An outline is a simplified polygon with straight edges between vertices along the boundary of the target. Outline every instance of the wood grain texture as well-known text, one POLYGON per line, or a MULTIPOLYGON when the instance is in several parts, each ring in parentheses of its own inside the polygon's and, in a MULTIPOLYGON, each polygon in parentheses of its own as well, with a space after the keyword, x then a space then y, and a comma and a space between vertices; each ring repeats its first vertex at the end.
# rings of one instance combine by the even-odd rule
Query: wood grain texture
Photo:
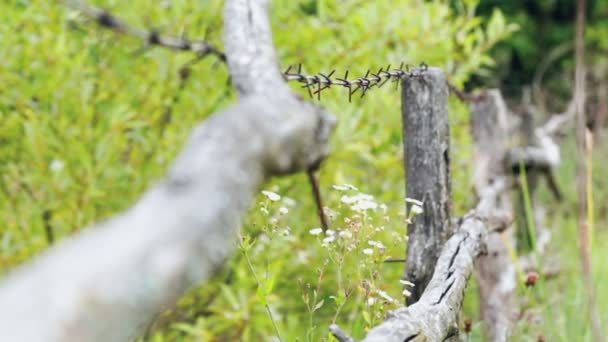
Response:
POLYGON ((436 68, 430 68, 418 76, 404 78, 402 82, 402 110, 406 179, 406 196, 423 202, 423 213, 417 216, 408 227, 407 263, 404 277, 415 284, 411 297, 407 299, 409 304, 416 302, 419 298, 430 280, 442 247, 453 232, 451 224, 451 181, 450 174, 449 125, 447 104, 448 92, 446 81, 442 71, 436 68))

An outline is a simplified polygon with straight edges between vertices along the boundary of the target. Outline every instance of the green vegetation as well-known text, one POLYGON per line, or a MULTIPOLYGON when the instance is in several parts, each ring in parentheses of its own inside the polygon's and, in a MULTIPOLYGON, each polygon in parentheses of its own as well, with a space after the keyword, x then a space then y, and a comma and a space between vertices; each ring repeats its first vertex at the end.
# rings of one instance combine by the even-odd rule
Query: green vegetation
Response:
MULTIPOLYGON (((235 100, 226 67, 211 56, 191 66, 189 77, 180 78, 180 68, 194 56, 159 48, 142 49, 140 41, 102 29, 77 13, 49 0, 9 0, 0 3, 0 223, 0 275, 48 248, 48 230, 57 241, 130 206, 151 183, 160 178, 184 143, 193 125, 235 100)), ((318 341, 328 338, 328 325, 335 320, 358 338, 403 301, 402 263, 382 263, 388 257, 401 258, 404 254, 406 223, 409 213, 405 213, 400 108, 400 92, 389 84, 349 103, 345 89, 323 91, 321 103, 340 118, 332 141, 333 153, 320 170, 320 184, 335 235, 316 234, 319 222, 306 177, 302 174, 274 180, 252 207, 233 258, 211 284, 190 291, 175 308, 158 318, 145 341, 266 341, 279 334, 283 341, 318 341)), ((272 14, 275 41, 283 67, 301 62, 306 73, 350 71, 351 76, 404 62, 416 65, 422 62, 443 68, 453 83, 460 86, 475 77, 495 75, 492 47, 504 39, 522 34, 499 10, 493 10, 484 17, 475 16, 477 0, 447 1, 274 0, 272 14)), ((549 205, 548 223, 554 236, 550 247, 563 266, 558 278, 546 281, 542 287, 527 289, 521 284, 520 295, 534 314, 517 324, 517 340, 534 340, 542 334, 550 341, 574 341, 590 339, 578 259, 576 232, 574 169, 575 148, 569 139, 558 179, 564 190, 564 201, 558 204, 543 190, 538 201, 549 205)), ((189 38, 204 38, 221 47, 223 1, 119 1, 94 1, 136 26, 158 28, 167 33, 187 33, 189 38)), ((466 106, 453 99, 450 104, 451 119, 454 215, 467 213, 476 201, 471 191, 472 147, 466 106)), ((605 158, 608 148, 597 146, 594 188, 598 227, 594 242, 595 282, 601 284, 608 280, 603 226, 608 222, 608 181, 602 176, 608 167, 600 158, 605 158)), ((471 340, 482 341, 474 283, 467 295, 464 316, 474 319, 471 340)), ((608 312, 608 293, 597 292, 600 312, 608 312)), ((308 95, 295 82, 292 87, 308 95)))

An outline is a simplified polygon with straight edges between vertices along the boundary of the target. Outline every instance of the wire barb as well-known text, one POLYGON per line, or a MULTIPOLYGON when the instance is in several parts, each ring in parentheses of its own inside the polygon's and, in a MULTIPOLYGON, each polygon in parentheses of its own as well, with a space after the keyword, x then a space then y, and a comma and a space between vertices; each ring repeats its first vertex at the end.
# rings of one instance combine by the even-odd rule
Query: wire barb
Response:
POLYGON ((295 81, 303 84, 302 87, 307 89, 311 98, 316 95, 317 99, 320 100, 321 92, 333 86, 340 86, 348 89, 349 102, 353 101, 351 97, 360 91, 362 97, 373 87, 381 87, 388 82, 393 80, 397 85, 399 81, 407 77, 417 77, 428 70, 428 65, 423 62, 416 68, 410 70, 410 66, 402 62, 399 68, 392 69, 390 64, 386 67, 381 67, 375 74, 368 69, 363 77, 351 79, 348 78, 350 70, 346 70, 343 78, 332 78, 336 70, 333 70, 327 74, 319 73, 315 75, 307 75, 302 73, 302 65, 298 64, 297 71, 293 71, 293 66, 289 66, 284 73, 285 81, 295 81))

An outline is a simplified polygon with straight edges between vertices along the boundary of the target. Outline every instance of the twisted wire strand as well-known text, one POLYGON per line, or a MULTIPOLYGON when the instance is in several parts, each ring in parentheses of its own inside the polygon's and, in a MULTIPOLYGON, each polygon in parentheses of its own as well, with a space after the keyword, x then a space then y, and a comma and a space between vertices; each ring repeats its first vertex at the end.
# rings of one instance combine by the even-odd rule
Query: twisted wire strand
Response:
POLYGON ((163 36, 154 30, 147 30, 134 27, 131 26, 106 10, 99 8, 79 0, 63 0, 63 3, 89 17, 96 21, 99 25, 121 33, 133 36, 144 41, 146 45, 151 46, 155 45, 175 50, 193 52, 200 58, 210 55, 214 55, 222 61, 226 61, 225 54, 214 46, 205 41, 196 41, 190 40, 182 36, 163 36))
MULTIPOLYGON (((363 98, 369 90, 374 87, 380 88, 389 81, 396 82, 406 77, 416 77, 428 69, 427 63, 422 63, 417 67, 413 68, 409 65, 402 63, 399 67, 391 69, 391 65, 381 68, 375 73, 368 69, 363 77, 349 79, 349 71, 347 70, 342 78, 334 77, 335 69, 327 74, 319 73, 315 75, 302 74, 302 63, 295 68, 291 65, 284 73, 285 81, 294 81, 302 83, 307 90, 311 98, 315 96, 320 100, 322 92, 332 86, 340 86, 348 89, 348 100, 352 103, 352 97, 359 92, 363 98)), ((100 26, 141 39, 145 42, 145 46, 159 46, 178 51, 187 51, 195 53, 197 57, 188 66, 208 55, 215 55, 220 61, 225 62, 226 58, 225 54, 214 46, 205 41, 200 40, 196 41, 190 40, 182 36, 161 36, 158 31, 138 28, 131 26, 106 10, 94 6, 80 0, 63 0, 64 4, 75 9, 96 21, 100 26)))
POLYGON ((414 69, 403 63, 397 68, 392 69, 390 64, 386 67, 382 67, 375 73, 368 70, 363 77, 348 79, 349 71, 347 70, 343 78, 333 77, 335 70, 327 74, 319 73, 315 75, 307 75, 302 73, 302 66, 300 63, 294 71, 294 66, 289 66, 283 75, 287 81, 294 81, 303 83, 303 88, 307 88, 310 96, 312 97, 316 95, 317 99, 320 100, 321 92, 333 86, 340 86, 348 89, 349 98, 349 102, 353 101, 351 97, 360 91, 363 98, 369 89, 376 87, 380 88, 389 81, 396 82, 406 77, 418 77, 429 68, 424 62, 414 69))

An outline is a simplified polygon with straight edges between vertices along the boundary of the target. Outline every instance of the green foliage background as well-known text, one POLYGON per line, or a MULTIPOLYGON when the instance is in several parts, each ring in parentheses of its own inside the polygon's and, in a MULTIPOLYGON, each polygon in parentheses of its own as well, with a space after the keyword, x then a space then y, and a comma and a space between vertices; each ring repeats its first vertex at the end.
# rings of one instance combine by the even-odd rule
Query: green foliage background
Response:
MULTIPOLYGON (((51 227, 58 241, 133 204, 143 191, 161 177, 187 138, 193 125, 236 100, 225 67, 211 56, 193 65, 189 79, 182 81, 178 72, 193 56, 159 48, 141 49, 142 42, 107 31, 58 3, 40 0, 10 0, 0 3, 0 222, 0 266, 4 273, 48 248, 44 227, 51 227)), ((238 252, 213 283, 191 291, 174 309, 159 317, 143 339, 153 341, 262 341, 276 335, 273 321, 285 341, 318 341, 328 338, 327 327, 334 319, 358 338, 397 305, 378 296, 380 290, 401 302, 403 264, 381 263, 386 256, 400 257, 404 254, 405 215, 399 90, 388 85, 348 104, 346 90, 332 89, 323 93, 321 103, 339 117, 340 123, 332 139, 333 153, 321 169, 321 183, 326 205, 333 211, 332 226, 338 230, 356 232, 352 251, 338 243, 324 247, 320 238, 308 232, 319 224, 304 174, 274 180, 265 188, 296 201, 273 202, 261 194, 248 216, 238 252), (387 209, 361 213, 351 210, 341 199, 345 194, 331 185, 351 184, 359 188, 346 194, 368 193, 387 209), (383 242, 385 249, 376 248, 372 256, 362 253, 370 240, 383 242)), ((477 0, 462 0, 454 7, 450 1, 275 0, 271 9, 275 41, 283 67, 301 62, 308 73, 350 70, 351 77, 391 64, 423 62, 443 68, 453 83, 461 85, 475 75, 486 75, 494 69, 490 49, 517 29, 496 9, 483 18, 475 15, 477 0)), ((157 28, 166 33, 186 33, 191 38, 202 38, 222 47, 222 1, 111 1, 92 1, 114 12, 134 26, 157 28)), ((563 313, 536 325, 523 322, 516 332, 529 339, 541 334, 551 337, 585 336, 587 326, 575 314, 583 306, 580 285, 572 288, 572 301, 560 295, 555 304, 549 292, 569 285, 562 282, 539 293, 522 292, 543 317, 549 305, 563 313), (566 324, 555 330, 561 316, 566 324)), ((466 107, 451 99, 451 111, 454 208, 456 216, 465 213, 477 201, 471 194, 471 144, 466 107)), ((477 317, 473 284, 465 305, 467 317, 477 317)), ((558 234, 568 237, 567 255, 574 255, 576 244, 572 230, 565 229, 558 234)), ((572 210, 575 196, 572 188, 566 203, 557 208, 572 210)), ((571 227, 575 220, 570 213, 558 224, 571 227)), ((472 338, 482 341, 480 324, 475 324, 472 338)), ((566 183, 569 175, 565 170, 561 180, 566 183)))

